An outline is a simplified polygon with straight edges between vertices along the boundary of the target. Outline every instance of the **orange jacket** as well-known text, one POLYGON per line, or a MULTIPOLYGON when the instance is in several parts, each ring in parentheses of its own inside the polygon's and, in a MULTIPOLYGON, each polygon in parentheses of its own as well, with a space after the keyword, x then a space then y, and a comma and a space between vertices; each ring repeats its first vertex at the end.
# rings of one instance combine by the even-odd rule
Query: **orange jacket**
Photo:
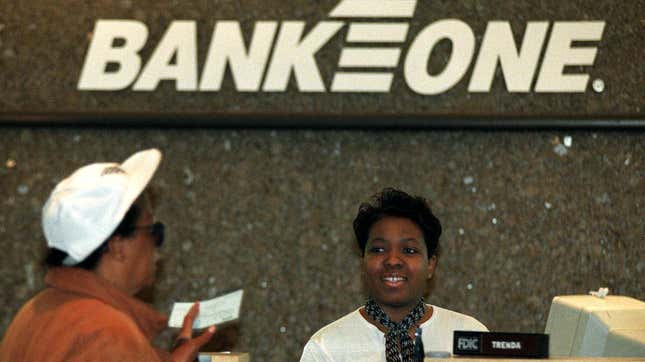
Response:
POLYGON ((114 288, 91 272, 73 267, 50 268, 45 278, 48 287, 26 303, 18 313, 7 330, 0 346, 0 361, 145 361, 166 361, 170 359, 168 352, 156 349, 151 345, 151 341, 165 328, 167 319, 146 304, 114 288))

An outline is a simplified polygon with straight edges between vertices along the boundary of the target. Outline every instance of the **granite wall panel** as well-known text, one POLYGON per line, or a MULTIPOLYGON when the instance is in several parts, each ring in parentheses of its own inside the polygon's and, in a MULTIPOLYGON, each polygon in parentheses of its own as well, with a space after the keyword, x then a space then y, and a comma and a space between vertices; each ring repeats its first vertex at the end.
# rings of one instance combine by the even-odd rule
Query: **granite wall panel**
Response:
MULTIPOLYGON (((50 128, 0 127, 0 245, 3 251, 0 255, 0 335, 20 306, 42 287, 41 259, 44 241, 40 225, 40 209, 56 182, 83 164, 99 161, 121 161, 136 150, 156 146, 164 152, 164 160, 153 182, 159 196, 157 217, 167 223, 168 237, 156 286, 141 295, 166 313, 172 302, 209 298, 240 287, 246 291, 240 323, 223 331, 207 349, 228 348, 250 352, 256 361, 295 361, 308 337, 319 328, 360 306, 365 297, 351 225, 359 203, 384 187, 393 186, 427 197, 444 225, 443 250, 428 302, 473 315, 495 331, 543 332, 551 299, 560 294, 583 294, 606 285, 614 293, 645 299, 645 224, 643 205, 645 198, 645 135, 641 132, 547 131, 347 131, 114 128, 50 128)), ((157 343, 169 346, 171 336, 168 332, 157 343)))

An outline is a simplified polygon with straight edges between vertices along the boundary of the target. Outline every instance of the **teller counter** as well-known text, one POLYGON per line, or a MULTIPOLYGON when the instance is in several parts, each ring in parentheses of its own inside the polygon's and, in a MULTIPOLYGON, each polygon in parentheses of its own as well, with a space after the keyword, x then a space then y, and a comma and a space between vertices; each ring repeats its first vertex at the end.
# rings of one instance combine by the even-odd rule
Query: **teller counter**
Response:
POLYGON ((198 357, 199 362, 250 362, 250 357, 248 353, 242 352, 200 352, 198 357))
POLYGON ((543 359, 517 358, 504 358, 494 357, 484 358, 462 357, 454 356, 450 358, 425 358, 423 362, 500 362, 574 362, 578 361, 601 362, 620 362, 645 361, 645 357, 558 357, 543 359))
MULTIPOLYGON (((518 358, 514 359, 508 358, 478 358, 453 356, 449 358, 425 358, 424 362, 577 362, 583 361, 596 362, 628 362, 645 361, 645 357, 559 357, 544 359, 534 359, 518 358)), ((199 358, 199 362, 250 362, 250 357, 248 353, 232 352, 230 353, 200 353, 199 358)))

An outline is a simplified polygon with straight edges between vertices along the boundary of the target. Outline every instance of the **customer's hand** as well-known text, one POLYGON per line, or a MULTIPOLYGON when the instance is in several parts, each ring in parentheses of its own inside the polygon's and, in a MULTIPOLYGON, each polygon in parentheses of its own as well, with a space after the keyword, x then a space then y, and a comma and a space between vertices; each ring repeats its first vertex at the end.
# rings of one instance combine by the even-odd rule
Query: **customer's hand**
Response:
POLYGON ((215 333, 216 327, 212 326, 208 327, 202 334, 194 338, 192 336, 192 329, 193 323, 199 312, 199 303, 195 302, 185 317, 181 328, 176 340, 175 345, 171 353, 172 361, 177 362, 191 362, 195 360, 201 347, 209 341, 215 333))

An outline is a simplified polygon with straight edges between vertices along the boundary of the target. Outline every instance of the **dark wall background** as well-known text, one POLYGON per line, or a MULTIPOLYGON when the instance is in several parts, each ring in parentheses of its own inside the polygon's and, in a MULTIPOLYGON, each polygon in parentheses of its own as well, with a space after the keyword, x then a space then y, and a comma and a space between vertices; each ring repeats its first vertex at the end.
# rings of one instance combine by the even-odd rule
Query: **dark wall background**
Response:
MULTIPOLYGON (((251 353, 254 361, 296 361, 306 340, 315 330, 358 307, 364 301, 359 260, 350 226, 359 203, 387 185, 427 197, 444 225, 443 252, 429 302, 475 316, 494 331, 542 332, 552 297, 564 294, 583 294, 606 285, 613 293, 645 299, 642 275, 645 271, 644 168, 645 135, 641 132, 547 131, 497 132, 473 131, 347 131, 185 129, 19 128, 0 128, 0 278, 0 334, 21 305, 42 287, 39 263, 44 242, 40 225, 40 209, 56 182, 84 164, 99 161, 121 161, 137 150, 159 146, 165 158, 153 182, 161 197, 157 217, 168 224, 168 241, 163 250, 163 266, 155 288, 142 296, 167 313, 172 302, 209 298, 237 288, 245 288, 244 312, 237 327, 228 328, 208 348, 230 347, 251 353), (570 148, 563 145, 566 135, 572 137, 570 148)), ((170 332, 158 341, 169 346, 170 332)))
MULTIPOLYGON (((536 0, 501 2, 418 1, 411 24, 390 94, 301 93, 292 78, 285 93, 238 93, 228 74, 219 93, 177 92, 174 81, 163 81, 155 92, 81 92, 75 89, 97 19, 129 19, 144 22, 151 34, 141 53, 145 65, 172 20, 193 20, 197 22, 199 72, 200 76, 214 25, 218 20, 238 20, 248 39, 257 20, 304 20, 309 27, 326 19, 339 0, 304 1, 69 1, 65 2, 0 0, 0 153, 0 335, 21 305, 42 287, 40 210, 54 184, 83 164, 100 161, 121 161, 140 148, 159 147, 166 157, 153 182, 161 197, 157 215, 168 224, 169 240, 156 286, 141 296, 166 313, 172 302, 210 298, 241 287, 246 291, 240 323, 220 332, 207 349, 231 348, 250 352, 255 361, 296 361, 305 342, 317 329, 360 306, 364 301, 358 252, 354 245, 351 223, 360 202, 388 185, 427 197, 444 225, 443 250, 429 302, 475 316, 494 331, 543 332, 551 299, 558 294, 582 294, 606 285, 613 293, 644 299, 645 248, 643 94, 642 39, 642 1, 536 0), (411 91, 403 79, 402 62, 412 39, 430 23, 450 17, 465 21, 477 36, 476 55, 489 20, 509 20, 517 43, 521 41, 527 21, 607 21, 602 40, 588 45, 599 48, 594 65, 567 67, 566 72, 590 74, 586 93, 564 94, 508 93, 498 71, 490 93, 476 94, 466 92, 474 61, 458 85, 438 96, 421 96, 411 91), (601 119, 617 126, 640 122, 641 128, 629 131, 571 130, 494 131, 474 130, 305 130, 332 118, 344 128, 382 118, 397 126, 406 121, 402 115, 416 115, 421 126, 469 119, 507 125, 510 117, 540 122, 546 119, 589 124, 601 119), (124 128, 115 124, 144 122, 133 115, 183 126, 197 120, 211 124, 257 123, 272 127, 297 123, 300 129, 124 128), (75 127, 30 128, 26 121, 47 123, 76 121, 75 127), (602 93, 591 90, 591 82, 600 78, 606 85, 602 93), (106 128, 80 127, 98 119, 106 128)), ((347 26, 316 55, 327 88, 336 70, 347 26)), ((441 71, 451 51, 447 43, 434 48, 429 68, 441 71)), ((169 331, 157 343, 168 346, 172 337, 169 331)))

